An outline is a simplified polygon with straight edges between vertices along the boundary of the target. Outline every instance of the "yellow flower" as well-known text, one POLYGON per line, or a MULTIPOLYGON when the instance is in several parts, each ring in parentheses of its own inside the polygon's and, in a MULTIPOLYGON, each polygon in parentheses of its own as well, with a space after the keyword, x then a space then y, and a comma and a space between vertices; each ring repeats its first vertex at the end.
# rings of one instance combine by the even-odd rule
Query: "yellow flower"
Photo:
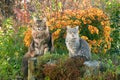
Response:
POLYGON ((61 31, 61 29, 57 29, 52 35, 53 39, 56 40, 58 38, 61 31))
POLYGON ((98 53, 98 49, 96 48, 95 48, 92 50, 96 53, 98 53))
POLYGON ((76 17, 77 19, 81 19, 82 16, 79 14, 77 14, 76 17))
POLYGON ((93 40, 93 44, 96 44, 96 40, 93 40))
POLYGON ((88 13, 88 17, 92 20, 95 20, 94 13, 90 13, 92 12, 88 13))
POLYGON ((56 26, 50 26, 50 30, 52 31, 55 27, 56 26))
POLYGON ((28 28, 28 30, 24 33, 25 35, 24 40, 25 46, 29 47, 30 46, 32 34, 31 35, 32 32, 30 28, 28 28))
POLYGON ((55 22, 55 18, 53 18, 49 20, 51 21, 49 22, 55 22))
POLYGON ((87 24, 86 18, 84 17, 82 17, 82 20, 84 24, 87 24))
POLYGON ((99 32, 99 30, 95 27, 91 25, 89 25, 88 28, 91 34, 95 34, 94 33, 98 34, 99 32))
POLYGON ((68 20, 69 18, 69 17, 65 15, 63 16, 62 17, 63 20, 68 20))
POLYGON ((96 44, 96 40, 89 40, 89 42, 90 44, 95 46, 96 44))
POLYGON ((72 14, 72 10, 68 9, 63 12, 67 15, 71 15, 72 14))
POLYGON ((88 40, 88 37, 86 36, 81 36, 82 39, 87 40, 88 40))
POLYGON ((91 24, 93 22, 91 20, 87 20, 87 24, 91 24))
POLYGON ((103 13, 103 11, 101 10, 96 10, 96 12, 97 16, 101 16, 103 13))
POLYGON ((101 24, 103 26, 109 25, 110 22, 108 21, 102 21, 101 24))
POLYGON ((47 21, 46 24, 47 26, 51 26, 51 25, 50 21, 47 21))
POLYGON ((104 29, 107 33, 108 32, 112 30, 111 29, 109 26, 105 26, 104 29))
POLYGON ((107 49, 104 49, 104 53, 106 53, 107 49))
POLYGON ((73 20, 68 20, 66 21, 67 25, 69 25, 73 24, 73 20))
POLYGON ((97 46, 101 46, 100 45, 102 42, 102 40, 98 40, 97 42, 97 46))
POLYGON ((62 23, 61 24, 62 28, 63 28, 68 25, 67 24, 64 20, 60 22, 62 23))
POLYGON ((80 25, 80 21, 78 20, 76 20, 72 23, 75 25, 80 25))

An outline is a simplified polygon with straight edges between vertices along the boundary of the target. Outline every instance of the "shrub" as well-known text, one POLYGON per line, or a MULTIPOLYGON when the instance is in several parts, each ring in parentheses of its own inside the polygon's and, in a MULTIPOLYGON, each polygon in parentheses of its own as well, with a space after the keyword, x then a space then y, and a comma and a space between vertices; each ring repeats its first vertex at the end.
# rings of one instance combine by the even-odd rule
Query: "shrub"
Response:
POLYGON ((111 46, 110 53, 113 54, 119 54, 120 56, 120 8, 119 10, 120 6, 120 2, 115 0, 111 0, 113 1, 107 1, 106 4, 107 5, 106 8, 106 12, 109 14, 110 18, 111 24, 110 24, 113 29, 112 33, 111 31, 111 36, 113 39, 111 46))
POLYGON ((51 54, 49 55, 50 54, 46 55, 46 54, 43 56, 38 58, 39 62, 38 63, 37 70, 38 68, 36 76, 37 79, 42 79, 49 78, 51 80, 71 80, 75 79, 73 80, 79 79, 77 78, 83 76, 84 70, 82 69, 83 65, 84 59, 79 57, 73 58, 68 58, 68 55, 51 54))
POLYGON ((83 73, 85 72, 87 68, 86 69, 84 65, 83 65, 85 58, 76 57, 72 58, 68 58, 68 55, 61 55, 57 53, 58 54, 46 54, 38 58, 38 62, 37 63, 38 65, 36 67, 35 77, 36 79, 40 79, 45 80, 43 79, 50 80, 97 80, 95 79, 102 80, 100 79, 105 80, 118 80, 120 77, 120 57, 118 55, 114 55, 106 54, 105 55, 99 54, 93 54, 93 57, 99 57, 96 59, 101 59, 102 65, 100 66, 100 70, 98 69, 94 69, 99 72, 97 74, 95 73, 90 73, 90 75, 86 74, 83 73))
POLYGON ((1 58, 0 63, 0 80, 4 80, 15 79, 15 78, 17 75, 21 75, 20 74, 21 60, 23 55, 26 51, 27 50, 24 45, 23 40, 23 35, 24 37, 23 33, 25 30, 25 28, 21 27, 18 28, 18 32, 14 30, 16 29, 13 28, 13 20, 10 18, 8 18, 4 20, 2 25, 2 29, 0 31, 0 60, 1 58))
POLYGON ((53 32, 53 38, 56 40, 55 44, 56 45, 57 45, 56 43, 60 43, 58 45, 61 45, 62 47, 64 46, 60 44, 62 43, 57 41, 62 38, 64 41, 65 35, 66 26, 69 25, 72 27, 77 26, 77 25, 80 26, 80 31, 79 33, 81 37, 82 38, 88 41, 89 44, 92 49, 92 52, 95 53, 106 53, 107 50, 110 49, 111 42, 112 40, 110 36, 111 28, 110 29, 110 24, 108 16, 101 10, 97 8, 88 8, 90 9, 81 10, 77 9, 79 10, 65 10, 62 12, 57 12, 52 14, 53 17, 49 19, 49 22, 48 20, 47 24, 50 28, 51 32, 53 32))

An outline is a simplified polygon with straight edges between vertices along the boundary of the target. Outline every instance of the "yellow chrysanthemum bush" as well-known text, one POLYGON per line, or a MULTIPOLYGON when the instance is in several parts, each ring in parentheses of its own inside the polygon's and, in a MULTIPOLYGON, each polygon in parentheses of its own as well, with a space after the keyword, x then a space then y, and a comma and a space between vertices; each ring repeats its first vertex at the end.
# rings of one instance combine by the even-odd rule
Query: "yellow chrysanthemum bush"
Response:
POLYGON ((47 25, 49 26, 50 30, 53 34, 53 37, 55 41, 55 47, 58 48, 58 45, 62 50, 65 49, 66 49, 64 45, 65 41, 64 42, 65 38, 66 30, 66 26, 69 25, 72 27, 79 26, 79 31, 80 37, 84 39, 88 42, 91 49, 93 53, 106 53, 107 50, 110 49, 111 41, 112 40, 110 36, 111 29, 110 27, 110 23, 107 15, 101 10, 97 8, 87 8, 89 9, 82 10, 76 9, 78 10, 73 10, 67 9, 61 12, 53 12, 55 13, 51 14, 52 18, 50 18, 48 17, 47 25))

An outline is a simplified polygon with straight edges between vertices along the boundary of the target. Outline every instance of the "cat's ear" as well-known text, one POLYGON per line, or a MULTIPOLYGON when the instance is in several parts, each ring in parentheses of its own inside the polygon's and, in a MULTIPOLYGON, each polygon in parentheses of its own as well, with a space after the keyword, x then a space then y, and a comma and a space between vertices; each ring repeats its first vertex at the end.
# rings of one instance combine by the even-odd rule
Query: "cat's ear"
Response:
POLYGON ((79 26, 76 26, 77 31, 79 28, 79 26))
POLYGON ((49 32, 49 28, 50 27, 46 26, 46 31, 49 32))
POLYGON ((47 20, 47 18, 45 16, 43 19, 43 22, 46 22, 47 20))
POLYGON ((69 27, 71 26, 67 26, 67 29, 71 28, 69 27))
POLYGON ((33 17, 34 22, 38 21, 37 20, 37 18, 35 17, 33 17))

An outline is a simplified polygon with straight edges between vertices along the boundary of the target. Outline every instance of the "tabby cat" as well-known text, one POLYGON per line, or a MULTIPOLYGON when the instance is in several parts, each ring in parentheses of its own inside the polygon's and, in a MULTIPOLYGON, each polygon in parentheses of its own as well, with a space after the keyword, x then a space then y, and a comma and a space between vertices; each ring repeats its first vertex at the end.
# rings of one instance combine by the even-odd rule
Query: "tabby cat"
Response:
POLYGON ((42 19, 44 20, 36 19, 35 17, 34 22, 34 23, 32 27, 32 41, 29 47, 28 51, 24 56, 22 60, 22 70, 25 80, 27 78, 28 74, 28 59, 32 58, 33 57, 44 55, 45 53, 49 51, 53 51, 54 49, 53 45, 53 41, 51 35, 49 31, 48 26, 46 26, 46 18, 42 19))

